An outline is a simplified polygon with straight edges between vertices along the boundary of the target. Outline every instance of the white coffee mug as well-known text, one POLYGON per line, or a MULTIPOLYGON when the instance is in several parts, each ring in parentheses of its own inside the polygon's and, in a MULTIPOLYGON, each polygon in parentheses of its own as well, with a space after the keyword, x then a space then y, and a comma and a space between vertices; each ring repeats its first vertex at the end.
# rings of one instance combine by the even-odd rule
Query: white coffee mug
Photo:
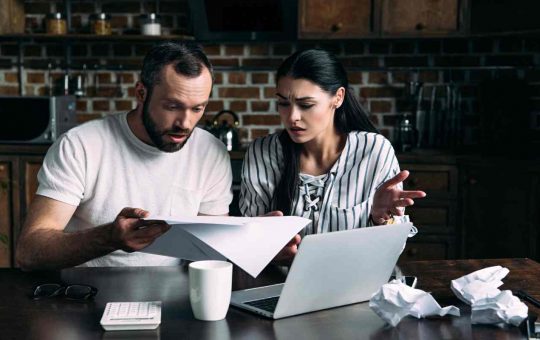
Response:
POLYGON ((228 310, 231 296, 232 284, 232 264, 228 262, 211 260, 207 261, 198 261, 189 264, 189 279, 190 293, 189 293, 192 310, 196 319, 207 321, 215 321, 224 319, 228 310))

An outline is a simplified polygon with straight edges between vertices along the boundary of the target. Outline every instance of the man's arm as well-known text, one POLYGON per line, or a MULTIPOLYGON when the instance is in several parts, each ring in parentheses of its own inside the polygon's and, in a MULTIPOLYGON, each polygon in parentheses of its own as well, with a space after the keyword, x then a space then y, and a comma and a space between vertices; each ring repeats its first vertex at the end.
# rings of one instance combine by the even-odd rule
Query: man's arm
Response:
POLYGON ((24 270, 45 269, 56 269, 79 265, 90 260, 107 254, 118 249, 133 251, 141 249, 147 246, 171 227, 162 221, 149 221, 140 219, 148 216, 148 212, 142 209, 132 208, 124 208, 116 218, 114 222, 86 230, 69 233, 63 230, 75 211, 75 206, 46 197, 37 195, 30 206, 28 215, 18 242, 16 252, 16 263, 24 270))

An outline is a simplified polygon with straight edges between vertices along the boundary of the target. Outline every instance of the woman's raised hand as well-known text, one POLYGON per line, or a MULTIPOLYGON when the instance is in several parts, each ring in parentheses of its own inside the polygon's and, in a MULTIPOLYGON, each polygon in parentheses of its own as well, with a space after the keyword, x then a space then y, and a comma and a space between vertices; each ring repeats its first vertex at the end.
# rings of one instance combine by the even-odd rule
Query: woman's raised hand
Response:
POLYGON ((404 216, 404 207, 415 204, 413 199, 426 197, 426 193, 422 191, 407 191, 401 190, 398 186, 398 184, 404 181, 409 176, 409 172, 407 170, 403 170, 394 177, 382 184, 377 190, 374 197, 371 212, 371 217, 374 223, 377 225, 385 224, 387 220, 391 219, 394 216, 404 216))

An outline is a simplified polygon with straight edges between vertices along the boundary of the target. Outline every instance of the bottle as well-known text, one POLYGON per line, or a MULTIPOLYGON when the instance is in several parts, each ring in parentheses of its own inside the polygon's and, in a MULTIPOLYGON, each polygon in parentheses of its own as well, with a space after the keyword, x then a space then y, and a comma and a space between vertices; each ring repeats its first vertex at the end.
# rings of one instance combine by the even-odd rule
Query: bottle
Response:
POLYGON ((64 73, 63 82, 63 94, 65 95, 69 95, 70 87, 70 77, 68 72, 67 69, 65 75, 64 73))
POLYGON ((62 35, 67 33, 67 25, 65 16, 61 13, 59 12, 55 12, 57 13, 49 13, 46 17, 46 30, 47 34, 51 34, 62 35))
POLYGON ((415 128, 411 121, 410 115, 402 115, 398 121, 397 128, 396 145, 398 150, 402 152, 411 151, 411 150, 415 144, 415 139, 416 133, 415 128))
POLYGON ((141 29, 141 33, 144 35, 158 36, 161 35, 161 29, 160 16, 154 13, 149 13, 151 14, 142 14, 140 17, 141 29))
POLYGON ((111 33, 111 28, 110 15, 105 13, 100 13, 98 14, 94 14, 90 16, 90 20, 91 32, 96 35, 110 35, 111 33))

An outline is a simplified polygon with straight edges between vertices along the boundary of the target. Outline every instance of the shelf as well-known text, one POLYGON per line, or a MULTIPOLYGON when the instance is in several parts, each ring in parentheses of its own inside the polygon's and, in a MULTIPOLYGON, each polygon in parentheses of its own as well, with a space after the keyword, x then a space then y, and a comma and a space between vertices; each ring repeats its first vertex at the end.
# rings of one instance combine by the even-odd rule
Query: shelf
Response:
POLYGON ((47 151, 50 148, 51 144, 28 144, 6 143, 0 143, 0 154, 5 155, 44 155, 47 151))
MULTIPOLYGON (((426 34, 420 35, 412 34, 390 35, 381 35, 374 34, 359 38, 309 38, 281 40, 269 40, 225 39, 218 41, 196 40, 202 44, 215 43, 246 44, 269 43, 331 43, 384 40, 416 40, 470 38, 499 38, 516 36, 529 37, 538 37, 540 34, 540 29, 522 31, 483 33, 469 33, 467 34, 459 32, 442 34, 426 34)), ((77 34, 55 35, 43 33, 34 33, 32 34, 0 34, 0 41, 27 41, 34 40, 57 41, 109 41, 113 42, 120 41, 138 41, 142 42, 147 41, 188 40, 195 40, 195 36, 185 35, 171 35, 147 36, 136 34, 118 34, 106 35, 84 34, 77 34)))
POLYGON ((171 35, 149 36, 132 34, 118 35, 105 35, 83 34, 54 35, 42 33, 38 33, 36 34, 6 34, 0 35, 0 40, 12 40, 16 41, 27 40, 36 40, 59 41, 73 41, 77 40, 96 41, 155 41, 178 40, 194 40, 194 36, 182 35, 171 35))

